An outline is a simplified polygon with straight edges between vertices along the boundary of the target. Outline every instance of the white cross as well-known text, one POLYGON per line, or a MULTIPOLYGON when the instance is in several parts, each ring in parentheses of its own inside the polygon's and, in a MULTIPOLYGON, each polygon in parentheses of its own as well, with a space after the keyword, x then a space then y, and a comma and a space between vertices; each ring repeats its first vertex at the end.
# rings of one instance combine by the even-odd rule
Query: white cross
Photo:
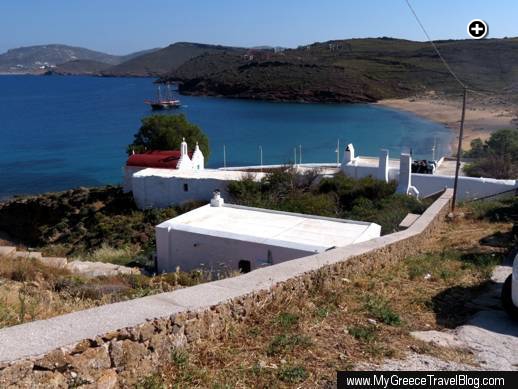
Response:
POLYGON ((477 23, 472 27, 469 29, 475 32, 475 36, 476 35, 480 34, 478 33, 484 30, 484 26, 483 28, 479 23, 477 23))

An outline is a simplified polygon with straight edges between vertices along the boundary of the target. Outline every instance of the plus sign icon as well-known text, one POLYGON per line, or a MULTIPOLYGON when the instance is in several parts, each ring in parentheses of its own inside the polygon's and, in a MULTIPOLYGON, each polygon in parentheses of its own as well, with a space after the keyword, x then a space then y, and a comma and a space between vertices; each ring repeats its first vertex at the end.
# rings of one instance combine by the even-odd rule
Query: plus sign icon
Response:
POLYGON ((474 19, 469 23, 467 27, 467 31, 470 36, 475 39, 481 39, 487 36, 488 32, 488 27, 487 23, 480 19, 474 19))

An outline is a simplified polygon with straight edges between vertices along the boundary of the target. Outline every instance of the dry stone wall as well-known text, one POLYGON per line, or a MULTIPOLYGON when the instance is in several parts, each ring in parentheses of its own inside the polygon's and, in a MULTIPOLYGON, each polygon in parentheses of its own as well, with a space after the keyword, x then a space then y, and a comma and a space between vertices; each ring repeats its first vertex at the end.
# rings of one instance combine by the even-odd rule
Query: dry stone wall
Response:
POLYGON ((445 218, 451 198, 451 190, 446 190, 411 227, 406 230, 350 246, 264 268, 240 276, 157 295, 73 313, 43 321, 29 323, 0 330, 0 387, 63 387, 77 386, 111 388, 132 386, 141 378, 153 373, 162 362, 169 358, 173 348, 184 346, 201 338, 213 339, 218 337, 235 321, 241 320, 270 300, 295 294, 304 295, 316 283, 366 270, 378 263, 395 261, 418 251, 420 244, 445 218))

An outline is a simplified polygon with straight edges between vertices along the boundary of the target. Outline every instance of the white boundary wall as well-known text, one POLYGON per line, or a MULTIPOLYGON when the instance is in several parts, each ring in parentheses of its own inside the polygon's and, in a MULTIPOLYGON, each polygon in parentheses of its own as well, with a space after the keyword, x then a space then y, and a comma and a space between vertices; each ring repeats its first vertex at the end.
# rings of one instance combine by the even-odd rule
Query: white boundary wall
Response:
MULTIPOLYGON (((516 180, 500 180, 488 178, 482 178, 459 176, 457 200, 465 200, 479 198, 500 193, 514 189, 518 189, 518 185, 516 180)), ((454 180, 454 176, 446 176, 412 173, 412 185, 418 189, 422 198, 438 192, 446 188, 453 188, 454 180)))

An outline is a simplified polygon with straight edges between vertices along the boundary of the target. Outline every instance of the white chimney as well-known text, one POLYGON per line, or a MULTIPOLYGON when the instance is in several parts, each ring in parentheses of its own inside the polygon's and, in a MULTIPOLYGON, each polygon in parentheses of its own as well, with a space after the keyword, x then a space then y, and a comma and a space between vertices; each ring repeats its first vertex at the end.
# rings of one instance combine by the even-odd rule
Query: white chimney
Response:
POLYGON ((354 147, 352 143, 349 143, 346 148, 345 150, 344 159, 344 164, 346 164, 353 161, 355 158, 355 152, 354 147))
POLYGON ((222 207, 224 204, 224 199, 222 198, 219 190, 215 190, 213 193, 213 196, 210 202, 211 207, 222 207))

